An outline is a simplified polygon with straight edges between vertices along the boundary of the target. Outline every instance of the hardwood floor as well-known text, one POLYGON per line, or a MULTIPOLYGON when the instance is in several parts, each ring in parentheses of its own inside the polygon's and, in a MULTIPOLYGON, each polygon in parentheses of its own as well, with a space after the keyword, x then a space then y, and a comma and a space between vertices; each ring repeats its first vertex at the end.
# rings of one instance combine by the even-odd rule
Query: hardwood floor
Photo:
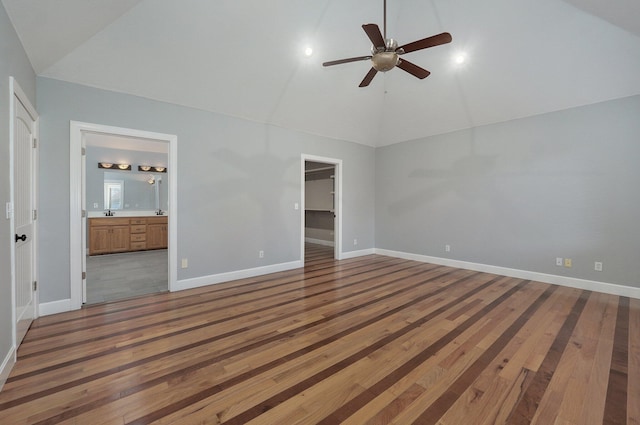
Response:
POLYGON ((330 259, 334 258, 334 247, 310 243, 305 243, 305 264, 309 264, 309 262, 330 259))
POLYGON ((305 268, 191 290, 99 305, 36 320, 20 349, 18 361, 0 395, 0 423, 5 424, 338 424, 567 424, 640 424, 640 300, 374 255, 341 261, 307 258, 305 268))

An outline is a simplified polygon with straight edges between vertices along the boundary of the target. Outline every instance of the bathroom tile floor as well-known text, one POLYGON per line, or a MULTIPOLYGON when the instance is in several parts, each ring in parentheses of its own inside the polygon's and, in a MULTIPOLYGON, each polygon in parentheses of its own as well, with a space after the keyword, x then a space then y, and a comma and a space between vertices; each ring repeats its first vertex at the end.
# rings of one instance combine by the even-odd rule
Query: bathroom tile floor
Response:
POLYGON ((92 256, 87 256, 87 304, 94 304, 166 291, 168 290, 168 253, 166 249, 159 250, 92 256))

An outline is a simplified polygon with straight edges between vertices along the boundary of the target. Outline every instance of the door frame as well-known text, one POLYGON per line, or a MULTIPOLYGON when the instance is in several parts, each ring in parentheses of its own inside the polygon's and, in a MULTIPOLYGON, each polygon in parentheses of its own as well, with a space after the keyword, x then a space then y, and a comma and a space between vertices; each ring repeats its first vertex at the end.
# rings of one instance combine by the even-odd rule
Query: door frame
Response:
MULTIPOLYGON (((34 138, 36 145, 32 157, 32 198, 34 212, 38 210, 38 169, 39 117, 35 108, 14 77, 9 77, 10 93, 11 93, 9 113, 9 132, 10 144, 9 148, 10 198, 10 207, 7 213, 10 220, 11 235, 16 234, 14 213, 15 197, 15 179, 14 175, 15 167, 14 159, 15 145, 15 125, 16 113, 14 101, 16 97, 22 104, 34 122, 34 138)), ((15 244, 11 243, 10 247, 11 275, 12 329, 12 342, 15 355, 17 348, 17 325, 16 321, 17 317, 16 304, 17 288, 15 263, 16 259, 16 251, 15 244)), ((36 216, 33 226, 32 276, 34 281, 38 282, 38 221, 36 216)), ((34 320, 39 314, 39 293, 37 285, 33 295, 34 313, 34 320)))
POLYGON ((167 174, 169 183, 168 190, 169 194, 168 205, 169 210, 168 223, 169 230, 168 235, 168 291, 177 291, 177 161, 177 135, 159 133, 142 130, 75 121, 70 121, 70 298, 71 310, 82 308, 83 301, 83 278, 85 255, 86 237, 83 241, 83 225, 84 193, 83 182, 84 158, 82 153, 83 145, 83 133, 88 132, 156 140, 169 143, 167 168, 171 171, 167 174))
POLYGON ((301 252, 301 260, 304 265, 305 253, 305 165, 306 161, 318 162, 333 165, 335 168, 334 190, 335 194, 334 201, 335 224, 334 229, 334 258, 338 260, 342 259, 343 255, 342 250, 342 160, 338 159, 306 154, 302 154, 301 159, 301 244, 300 248, 301 252))

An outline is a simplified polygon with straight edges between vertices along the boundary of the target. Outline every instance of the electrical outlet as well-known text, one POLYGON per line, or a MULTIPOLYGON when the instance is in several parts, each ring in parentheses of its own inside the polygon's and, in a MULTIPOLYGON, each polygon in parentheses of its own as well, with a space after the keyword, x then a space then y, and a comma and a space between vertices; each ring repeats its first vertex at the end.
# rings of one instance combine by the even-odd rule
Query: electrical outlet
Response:
POLYGON ((445 252, 450 252, 451 250, 451 249, 450 245, 446 244, 448 245, 445 245, 445 252))
POLYGON ((561 257, 556 257, 556 266, 563 266, 563 258, 561 257))
POLYGON ((259 258, 264 258, 264 252, 265 251, 261 250, 259 252, 259 258))
POLYGON ((97 209, 99 204, 96 202, 93 203, 93 208, 96 209, 97 209))
POLYGON ((294 203, 294 210, 299 210, 299 203, 294 203))
POLYGON ((572 259, 568 258, 565 258, 564 261, 564 267, 569 268, 573 267, 572 266, 572 259))
POLYGON ((358 240, 356 239, 355 238, 353 242, 354 246, 358 244, 358 240))
POLYGON ((602 272, 603 270, 603 263, 601 262, 596 261, 594 264, 594 270, 597 271, 602 272))
POLYGON ((185 269, 188 268, 188 260, 187 258, 183 258, 181 261, 181 268, 185 269))

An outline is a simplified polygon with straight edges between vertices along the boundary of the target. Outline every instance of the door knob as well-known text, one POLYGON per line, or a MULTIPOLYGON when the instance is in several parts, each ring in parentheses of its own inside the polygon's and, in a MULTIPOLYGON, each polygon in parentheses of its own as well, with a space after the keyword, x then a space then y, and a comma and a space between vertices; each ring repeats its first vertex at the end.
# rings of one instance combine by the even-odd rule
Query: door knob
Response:
POLYGON ((20 236, 19 237, 16 233, 15 238, 15 240, 16 244, 19 240, 23 241, 25 241, 27 240, 27 236, 28 235, 24 234, 20 236))

